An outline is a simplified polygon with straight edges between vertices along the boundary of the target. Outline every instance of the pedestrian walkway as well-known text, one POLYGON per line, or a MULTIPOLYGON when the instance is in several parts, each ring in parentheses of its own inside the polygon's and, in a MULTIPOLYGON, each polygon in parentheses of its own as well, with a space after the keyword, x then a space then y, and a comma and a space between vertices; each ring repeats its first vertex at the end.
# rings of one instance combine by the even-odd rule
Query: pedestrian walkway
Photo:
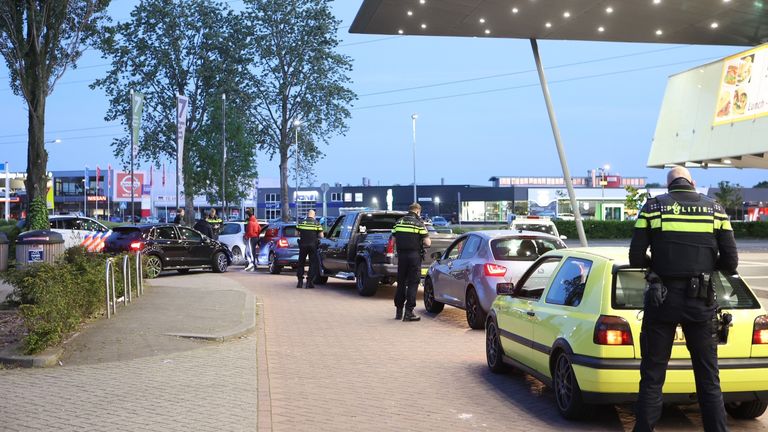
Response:
POLYGON ((110 320, 101 319, 87 326, 82 333, 66 345, 61 367, 46 369, 16 369, 0 370, 0 394, 4 395, 0 408, 0 431, 78 430, 125 431, 255 431, 257 426, 257 373, 256 339, 249 335, 236 336, 242 332, 243 327, 254 323, 252 306, 255 298, 234 280, 224 284, 221 276, 208 273, 193 273, 185 276, 169 275, 153 280, 144 295, 126 308, 119 308, 117 316, 110 320), (233 341, 215 342, 171 336, 172 333, 189 333, 216 339, 229 332, 237 337, 233 341))

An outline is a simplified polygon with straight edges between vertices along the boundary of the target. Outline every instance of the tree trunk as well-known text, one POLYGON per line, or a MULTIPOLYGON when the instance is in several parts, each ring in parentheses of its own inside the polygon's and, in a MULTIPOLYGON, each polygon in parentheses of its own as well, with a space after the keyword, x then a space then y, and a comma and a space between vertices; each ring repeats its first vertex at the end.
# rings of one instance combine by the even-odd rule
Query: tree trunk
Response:
POLYGON ((288 175, 289 177, 288 163, 289 163, 287 146, 281 144, 279 169, 280 171, 280 180, 281 202, 281 217, 283 221, 288 221, 292 218, 288 217, 290 212, 289 202, 288 175))
POLYGON ((44 133, 46 97, 47 91, 43 88, 46 84, 43 84, 30 89, 30 99, 28 103, 28 153, 27 176, 25 182, 27 197, 26 207, 28 212, 32 201, 38 197, 42 197, 45 201, 47 194, 47 163, 48 155, 45 149, 44 133))

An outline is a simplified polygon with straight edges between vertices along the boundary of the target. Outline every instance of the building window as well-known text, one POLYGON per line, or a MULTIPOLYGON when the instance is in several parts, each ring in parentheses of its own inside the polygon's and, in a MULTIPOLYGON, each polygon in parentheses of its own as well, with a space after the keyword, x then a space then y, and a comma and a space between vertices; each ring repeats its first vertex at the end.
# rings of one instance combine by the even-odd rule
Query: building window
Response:
POLYGON ((279 202, 280 200, 280 194, 276 193, 269 193, 267 194, 266 195, 266 202, 279 202))
POLYGON ((344 193, 344 202, 352 202, 352 193, 344 193))
POLYGON ((363 202, 363 193, 355 193, 355 202, 363 202))
POLYGON ((342 194, 338 192, 332 192, 331 194, 330 201, 333 202, 341 202, 342 200, 342 194))

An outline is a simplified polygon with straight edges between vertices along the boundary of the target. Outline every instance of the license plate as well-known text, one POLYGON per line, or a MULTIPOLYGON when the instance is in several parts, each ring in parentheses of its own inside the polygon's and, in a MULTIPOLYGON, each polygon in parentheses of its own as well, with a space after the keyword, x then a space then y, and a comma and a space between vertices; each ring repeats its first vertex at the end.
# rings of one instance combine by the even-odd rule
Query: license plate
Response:
POLYGON ((424 277, 427 275, 428 269, 429 268, 422 268, 421 271, 421 276, 424 277))
POLYGON ((682 328, 679 324, 676 328, 674 338, 674 342, 672 342, 676 345, 685 345, 685 336, 683 332, 682 328))

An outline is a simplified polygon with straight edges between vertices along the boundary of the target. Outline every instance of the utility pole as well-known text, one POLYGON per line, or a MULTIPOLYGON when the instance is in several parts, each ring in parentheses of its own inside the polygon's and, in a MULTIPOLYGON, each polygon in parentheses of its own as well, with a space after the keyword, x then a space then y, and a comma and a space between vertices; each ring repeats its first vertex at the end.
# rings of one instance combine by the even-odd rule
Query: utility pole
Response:
POLYGON ((223 154, 222 159, 222 178, 221 189, 222 211, 224 215, 224 219, 226 222, 227 218, 226 202, 225 193, 226 169, 227 146, 226 145, 226 94, 222 94, 222 150, 223 154))
POLYGON ((413 114, 412 117, 413 146, 413 202, 416 203, 418 202, 417 197, 416 172, 416 121, 418 117, 418 114, 413 114))

